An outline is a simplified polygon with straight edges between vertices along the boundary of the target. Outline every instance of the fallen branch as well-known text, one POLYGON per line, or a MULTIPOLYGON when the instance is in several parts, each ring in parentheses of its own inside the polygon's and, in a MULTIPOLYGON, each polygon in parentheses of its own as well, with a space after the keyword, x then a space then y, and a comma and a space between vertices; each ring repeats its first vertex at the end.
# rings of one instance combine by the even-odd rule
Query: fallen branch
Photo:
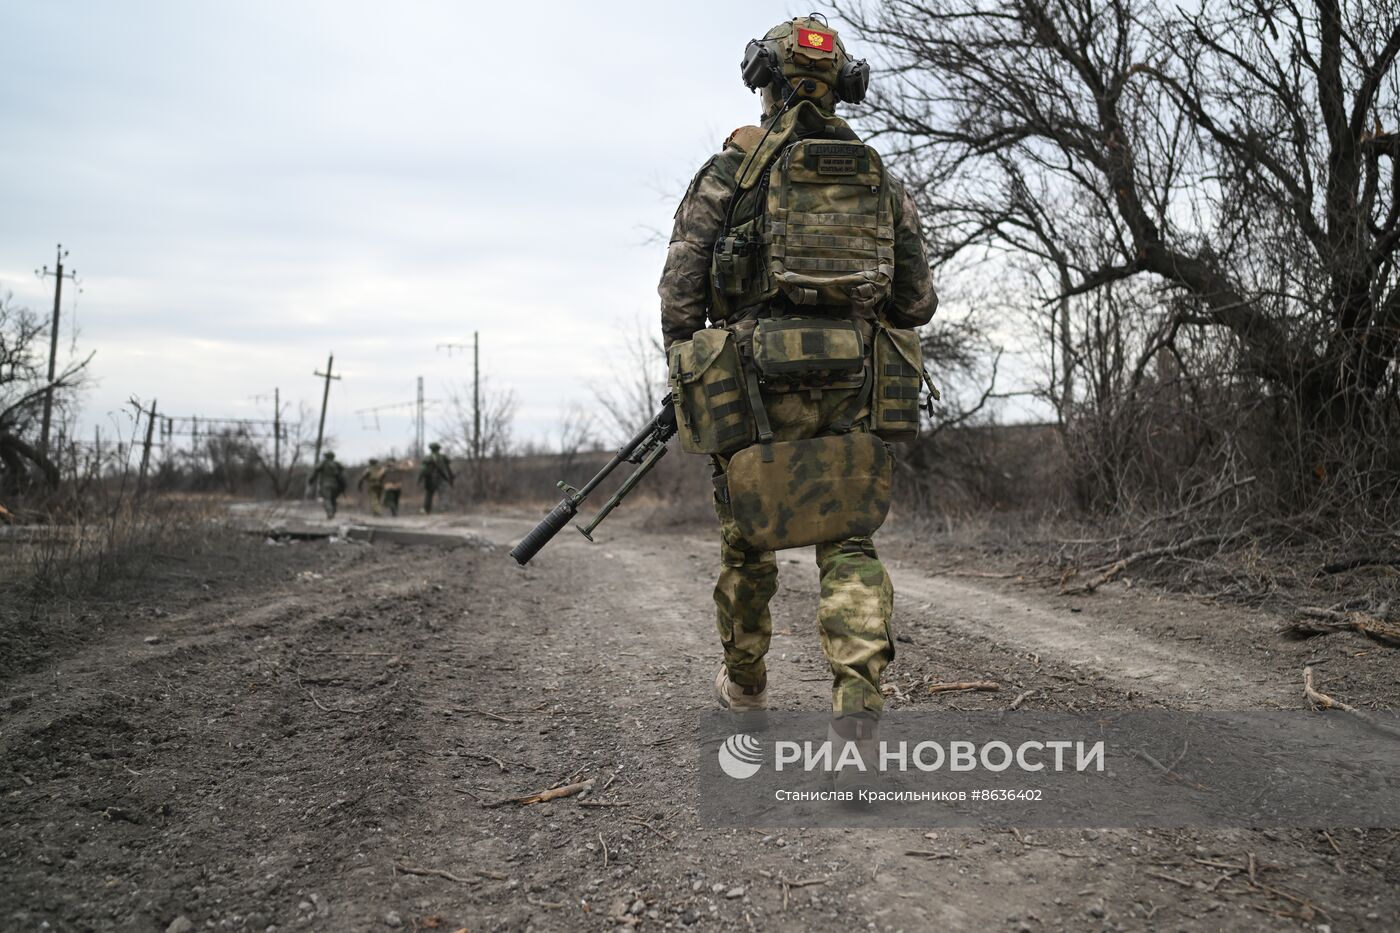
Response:
POLYGON ((323 711, 328 712, 335 712, 357 714, 364 714, 370 710, 345 707, 329 707, 325 705, 309 690, 305 690, 306 693, 317 707, 323 711))
POLYGON ((1010 827, 1007 832, 1013 835, 1017 842, 1024 847, 1044 847, 1048 844, 1042 843, 1035 843, 1030 841, 1022 834, 1018 828, 1014 827, 1010 827))
POLYGON ((650 824, 650 823, 644 820, 634 818, 627 821, 633 823, 642 826, 667 842, 674 842, 673 838, 650 824))
POLYGON ((962 577, 985 579, 1012 579, 1020 576, 1021 574, 1014 572, 989 572, 957 570, 950 570, 942 572, 946 575, 962 577))
POLYGON ((1325 565, 1320 569, 1320 573, 1329 575, 1372 566, 1381 566, 1400 567, 1400 558, 1395 558, 1376 556, 1362 556, 1325 565))
POLYGON ((1143 873, 1148 876, 1173 883, 1188 888, 1194 888, 1194 882, 1172 876, 1162 872, 1146 871, 1143 873))
POLYGON ((1201 791, 1210 791, 1210 788, 1180 774, 1174 770, 1184 756, 1185 750, 1170 767, 1164 764, 1142 749, 1134 749, 1133 754, 1154 767, 1170 782, 1180 784, 1201 791))
POLYGON ((1142 550, 1095 569, 1096 576, 1078 586, 1061 588, 1061 595, 1087 594, 1112 581, 1129 568, 1146 560, 1175 556, 1198 547, 1209 545, 1223 545, 1242 537, 1255 533, 1265 528, 1288 523, 1294 519, 1276 519, 1244 526, 1232 532, 1221 532, 1199 535, 1175 544, 1159 546, 1142 550))
POLYGON ((953 859, 957 857, 953 854, 933 851, 915 850, 907 850, 903 853, 907 856, 921 857, 934 860, 953 859))
POLYGON ((438 877, 458 883, 469 884, 474 883, 472 879, 466 878, 441 869, 431 868, 422 868, 395 862, 394 869, 409 875, 438 877))
POLYGON ((1339 710, 1350 714, 1372 728, 1387 734, 1400 737, 1400 729, 1379 721, 1368 713, 1318 691, 1314 685, 1312 666, 1304 666, 1304 697, 1316 708, 1323 710, 1339 710))
POLYGON ((1036 694, 1036 690, 1033 689, 1022 692, 1015 698, 1007 709, 1013 711, 1019 709, 1025 701, 1029 699, 1036 694))
POLYGON ((1380 643, 1393 647, 1400 647, 1400 626, 1373 617, 1358 611, 1341 611, 1317 607, 1302 607, 1298 610, 1301 618, 1284 626, 1281 633, 1294 638, 1304 638, 1344 631, 1354 631, 1380 643))
POLYGON ((1168 514, 1149 517, 1137 529, 1136 534, 1140 535, 1154 524, 1161 522, 1169 522, 1174 521, 1190 511, 1197 511, 1215 501, 1228 493, 1256 482, 1256 477, 1250 476, 1219 489, 1199 502, 1188 503, 1168 514))
POLYGON ((926 685, 926 691, 931 694, 960 691, 971 691, 994 692, 999 691, 1000 687, 999 683, 990 681, 974 681, 972 682, 958 682, 934 683, 926 685))
POLYGON ((507 772, 508 770, 504 762, 500 759, 488 754, 475 752, 461 752, 462 757, 474 758, 488 760, 496 764, 501 772, 507 772))
POLYGON ((572 796, 591 790, 594 784, 593 779, 588 780, 559 787, 547 789, 534 793, 516 797, 505 798, 500 800, 483 804, 483 807, 492 808, 514 803, 522 806, 526 806, 572 796))

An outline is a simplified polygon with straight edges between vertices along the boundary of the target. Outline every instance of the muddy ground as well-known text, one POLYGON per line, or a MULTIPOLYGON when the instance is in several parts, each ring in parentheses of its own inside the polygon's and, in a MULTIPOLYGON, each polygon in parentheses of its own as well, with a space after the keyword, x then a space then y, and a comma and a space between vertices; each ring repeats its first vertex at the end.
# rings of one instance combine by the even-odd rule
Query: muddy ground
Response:
MULTIPOLYGON (((708 604, 717 549, 707 529, 656 533, 628 514, 608 522, 596 547, 568 532, 530 568, 517 568, 505 551, 535 520, 527 511, 383 522, 473 535, 454 547, 331 540, 277 541, 231 532, 194 553, 173 554, 119 595, 65 603, 59 639, 9 606, 0 703, 0 928, 8 930, 481 930, 678 929, 1067 930, 1395 929, 1400 915, 1400 831, 1233 831, 707 830, 695 817, 693 712, 706 707, 717 654, 708 604), (525 807, 485 804, 585 777, 607 787, 582 803, 574 797, 525 807)), ((980 575, 1005 569, 891 529, 882 543, 898 593, 891 707, 1001 709, 1022 695, 1025 709, 1300 709, 1302 667, 1311 663, 1328 693, 1365 707, 1400 704, 1395 652, 1348 633, 1287 642, 1267 614, 1117 583, 1091 596, 1063 597, 1044 583, 980 575), (921 681, 995 679, 1000 692, 921 695, 921 681)), ((815 630, 815 573, 809 552, 784 553, 771 670, 772 703, 779 708, 824 709, 828 681, 815 630)))

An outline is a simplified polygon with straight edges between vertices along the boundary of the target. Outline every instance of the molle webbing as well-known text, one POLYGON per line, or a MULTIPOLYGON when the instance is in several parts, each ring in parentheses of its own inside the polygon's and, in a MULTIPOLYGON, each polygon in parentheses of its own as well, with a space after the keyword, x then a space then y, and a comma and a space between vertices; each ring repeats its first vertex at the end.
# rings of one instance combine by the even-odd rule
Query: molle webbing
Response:
POLYGON ((836 304, 855 309, 872 309, 889 295, 894 273, 894 231, 892 199, 878 155, 862 143, 802 139, 791 144, 771 171, 761 245, 768 277, 796 305, 836 304))

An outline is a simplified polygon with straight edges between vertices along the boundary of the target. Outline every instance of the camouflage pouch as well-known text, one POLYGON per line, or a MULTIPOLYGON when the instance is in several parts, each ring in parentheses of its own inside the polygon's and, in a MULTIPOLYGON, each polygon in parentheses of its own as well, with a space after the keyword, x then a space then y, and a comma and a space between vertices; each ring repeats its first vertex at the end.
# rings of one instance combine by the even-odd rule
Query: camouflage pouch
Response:
POLYGON ((860 372, 864 364, 865 348, 861 333, 853 321, 819 318, 781 317, 761 319, 757 324, 753 334, 753 356, 758 369, 765 377, 781 380, 807 381, 816 378, 837 378, 860 372))
POLYGON ((683 451, 701 454, 723 454, 752 443, 756 435, 754 419, 747 397, 744 376, 737 347, 732 334, 723 329, 713 328, 700 331, 690 340, 673 343, 668 352, 669 380, 678 419, 678 433, 683 451))
POLYGON ((918 333, 911 329, 894 329, 879 327, 873 341, 873 362, 875 370, 875 381, 872 411, 873 430, 883 440, 893 442, 916 440, 920 426, 919 397, 924 379, 921 349, 918 333))
POLYGON ((726 475, 730 508, 739 532, 754 546, 768 551, 871 535, 883 524, 890 502, 892 459, 888 446, 874 435, 863 432, 850 433, 749 447, 731 457, 726 475), (763 449, 771 448, 772 462, 764 462, 763 449))

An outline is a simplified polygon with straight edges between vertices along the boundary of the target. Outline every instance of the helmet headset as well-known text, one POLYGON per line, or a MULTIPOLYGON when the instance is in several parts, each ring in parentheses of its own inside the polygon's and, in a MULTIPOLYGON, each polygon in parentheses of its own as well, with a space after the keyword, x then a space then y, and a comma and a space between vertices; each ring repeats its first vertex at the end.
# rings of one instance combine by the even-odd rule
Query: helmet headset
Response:
POLYGON ((837 35, 830 30, 821 14, 814 13, 807 17, 800 17, 771 29, 763 38, 749 41, 741 65, 741 75, 746 86, 752 91, 771 89, 778 100, 783 98, 782 85, 790 83, 807 96, 823 97, 832 92, 836 100, 846 103, 857 104, 864 100, 869 84, 870 69, 867 61, 850 59, 837 35))

